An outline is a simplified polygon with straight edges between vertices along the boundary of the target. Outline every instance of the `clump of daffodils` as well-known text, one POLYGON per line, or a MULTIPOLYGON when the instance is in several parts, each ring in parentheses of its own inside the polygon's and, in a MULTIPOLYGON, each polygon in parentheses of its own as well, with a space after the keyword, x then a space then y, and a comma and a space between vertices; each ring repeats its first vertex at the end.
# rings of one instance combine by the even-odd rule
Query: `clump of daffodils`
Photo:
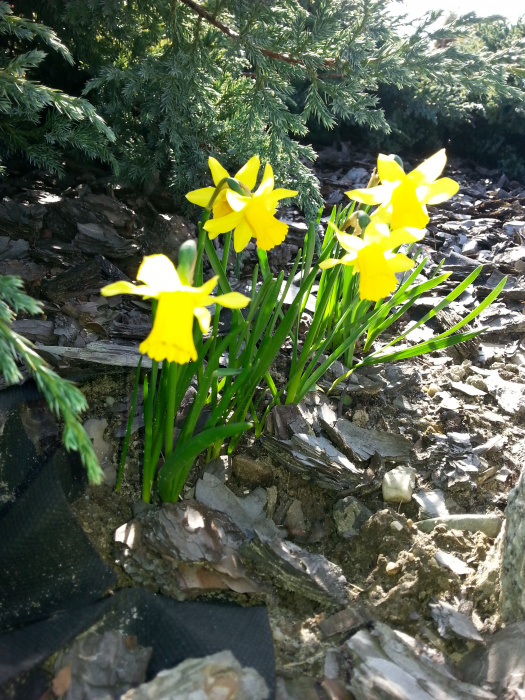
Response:
POLYGON ((377 171, 381 184, 370 188, 353 190, 346 193, 349 198, 366 205, 379 205, 373 214, 368 218, 361 236, 345 234, 334 225, 329 224, 335 230, 338 241, 347 254, 339 259, 328 259, 319 265, 324 270, 341 263, 351 267, 353 275, 359 273, 359 298, 377 302, 393 292, 397 284, 395 273, 407 271, 413 267, 413 261, 404 254, 394 252, 399 246, 416 242, 424 237, 429 217, 426 205, 440 203, 452 197, 459 189, 458 183, 449 178, 439 178, 446 163, 446 154, 443 148, 407 175, 397 157, 380 154, 377 163, 377 171))
POLYGON ((274 189, 274 179, 273 170, 270 164, 266 164, 260 186, 253 193, 260 165, 260 159, 255 155, 238 172, 235 177, 241 186, 241 191, 235 191, 228 187, 227 181, 230 176, 215 158, 209 158, 209 165, 215 186, 192 191, 185 196, 191 202, 207 208, 212 200, 213 219, 206 222, 204 228, 212 239, 223 233, 234 231, 234 250, 239 254, 254 237, 260 250, 267 251, 282 243, 288 231, 288 225, 278 220, 275 215, 279 201, 297 195, 298 191, 281 188, 274 189))

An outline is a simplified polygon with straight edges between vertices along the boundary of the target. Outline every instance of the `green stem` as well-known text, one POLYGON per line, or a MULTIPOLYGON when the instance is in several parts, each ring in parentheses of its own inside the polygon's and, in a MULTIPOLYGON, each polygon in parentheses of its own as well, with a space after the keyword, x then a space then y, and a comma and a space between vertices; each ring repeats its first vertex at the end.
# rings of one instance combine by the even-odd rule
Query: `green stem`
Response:
POLYGON ((175 419, 176 396, 179 365, 175 361, 169 364, 168 385, 168 398, 167 402, 165 423, 164 430, 164 442, 165 456, 168 457, 173 453, 173 434, 175 419))
POLYGON ((267 252, 258 248, 257 251, 263 280, 267 279, 267 277, 271 276, 271 273, 268 261, 267 252))

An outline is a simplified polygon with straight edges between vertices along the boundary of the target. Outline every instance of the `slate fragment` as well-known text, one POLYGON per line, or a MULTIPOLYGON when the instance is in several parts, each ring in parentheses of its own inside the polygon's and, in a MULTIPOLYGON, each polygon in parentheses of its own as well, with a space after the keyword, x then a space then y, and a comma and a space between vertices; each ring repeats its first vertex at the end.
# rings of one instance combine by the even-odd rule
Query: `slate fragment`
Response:
POLYGON ((339 418, 333 427, 326 422, 322 425, 334 441, 349 457, 362 461, 370 459, 376 452, 383 458, 387 460, 407 460, 413 444, 405 437, 370 429, 361 428, 346 419, 339 418))

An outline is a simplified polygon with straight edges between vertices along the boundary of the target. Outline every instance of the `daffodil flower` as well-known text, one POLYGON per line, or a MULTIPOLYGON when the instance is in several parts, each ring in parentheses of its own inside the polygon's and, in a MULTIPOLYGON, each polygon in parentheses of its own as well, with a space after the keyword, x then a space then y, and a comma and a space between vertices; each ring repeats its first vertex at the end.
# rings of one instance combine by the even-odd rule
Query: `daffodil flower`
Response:
MULTIPOLYGON (((210 157, 208 161, 209 166, 215 187, 206 187, 189 192, 185 197, 192 203, 207 208, 216 188, 223 179, 231 177, 225 169, 215 158, 210 157)), ((260 165, 260 160, 258 156, 254 156, 233 176, 250 192, 255 186, 260 165)), ((226 198, 228 187, 224 187, 217 195, 214 201, 212 209, 214 218, 219 218, 228 215, 233 211, 226 198)))
POLYGON ((413 267, 414 262, 404 254, 399 253, 395 254, 390 251, 404 243, 412 243, 423 238, 425 232, 414 228, 403 228, 390 232, 386 224, 378 223, 372 223, 367 226, 362 239, 357 236, 346 234, 330 223, 341 245, 348 253, 339 259, 328 259, 319 264, 322 269, 327 269, 339 264, 351 266, 353 274, 360 273, 359 288, 360 298, 374 301, 378 301, 389 295, 395 288, 398 283, 394 273, 405 271, 413 267))
POLYGON ((243 308, 249 304, 249 298, 239 293, 234 292, 214 297, 210 296, 218 281, 217 275, 198 287, 193 287, 182 284, 173 263, 165 255, 152 255, 145 257, 137 273, 137 280, 145 284, 137 285, 124 281, 119 281, 104 287, 101 291, 102 296, 111 296, 119 294, 133 294, 157 299, 158 303, 152 330, 149 335, 139 346, 140 352, 157 361, 165 360, 182 364, 198 359, 193 337, 193 322, 196 317, 203 333, 208 332, 211 316, 207 306, 217 304, 231 308, 243 308))
POLYGON ((226 199, 232 210, 229 215, 214 219, 205 223, 204 227, 211 239, 222 233, 234 230, 234 248, 237 253, 244 249, 253 236, 259 249, 266 251, 282 243, 287 235, 288 225, 276 219, 275 214, 279 200, 295 196, 297 191, 280 188, 274 190, 274 177, 271 165, 267 164, 264 171, 263 180, 259 187, 252 195, 242 196, 230 190, 226 194, 226 199))
POLYGON ((426 204, 437 204, 448 199, 458 192, 459 184, 447 177, 438 179, 446 164, 445 148, 436 153, 407 175, 399 164, 392 158, 382 154, 378 155, 378 175, 382 184, 368 189, 357 189, 345 193, 352 199, 370 205, 380 205, 383 220, 389 218, 393 230, 408 227, 423 229, 429 220, 426 204))

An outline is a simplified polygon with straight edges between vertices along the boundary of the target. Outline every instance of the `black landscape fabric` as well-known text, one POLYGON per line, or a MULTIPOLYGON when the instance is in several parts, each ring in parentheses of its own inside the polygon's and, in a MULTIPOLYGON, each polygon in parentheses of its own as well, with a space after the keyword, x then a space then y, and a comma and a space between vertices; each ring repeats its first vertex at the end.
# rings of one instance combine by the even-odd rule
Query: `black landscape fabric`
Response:
MULTIPOLYGON (((117 579, 115 573, 102 560, 93 548, 69 507, 68 498, 77 497, 85 481, 77 456, 66 453, 60 446, 51 456, 39 454, 26 432, 20 413, 22 402, 41 401, 35 388, 28 386, 0 391, 0 579, 0 686, 12 682, 10 697, 28 700, 37 699, 45 689, 46 678, 33 668, 96 622, 98 632, 114 629, 136 636, 139 644, 154 648, 148 671, 148 679, 188 658, 201 657, 229 648, 242 665, 253 667, 265 678, 273 699, 275 691, 275 672, 272 640, 266 608, 259 606, 250 607, 210 602, 180 602, 136 588, 125 589, 100 600, 117 579)), ((0 700, 5 696, 0 687, 0 700)))

